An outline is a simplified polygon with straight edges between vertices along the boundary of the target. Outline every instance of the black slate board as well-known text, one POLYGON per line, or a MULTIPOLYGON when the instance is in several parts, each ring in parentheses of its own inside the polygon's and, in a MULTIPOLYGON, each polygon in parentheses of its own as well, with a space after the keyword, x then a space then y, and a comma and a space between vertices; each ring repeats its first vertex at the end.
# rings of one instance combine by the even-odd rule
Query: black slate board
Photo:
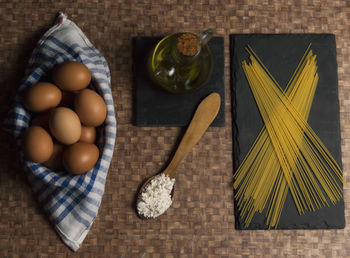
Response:
POLYGON ((177 95, 169 93, 153 84, 148 75, 146 67, 148 55, 159 41, 162 37, 135 37, 133 41, 134 52, 133 63, 135 89, 134 122, 136 126, 187 126, 191 119, 198 104, 203 99, 212 92, 216 92, 220 94, 222 104, 218 114, 211 126, 225 126, 225 109, 224 58, 224 37, 213 37, 208 44, 212 52, 214 64, 213 72, 208 80, 202 88, 194 93, 188 94, 177 95))
MULTIPOLYGON (((249 44, 283 89, 286 85, 307 47, 309 43, 313 43, 311 47, 317 57, 319 80, 314 99, 308 122, 341 167, 341 147, 338 90, 338 86, 335 36, 331 34, 240 34, 230 36, 231 72, 233 116, 234 168, 236 169, 242 161, 263 125, 262 120, 241 66, 242 60, 248 60, 248 55, 244 48, 249 44)), ((321 209, 315 212, 308 212, 304 215, 299 215, 289 192, 283 209, 278 229, 337 229, 345 227, 344 200, 338 201, 336 205, 321 209)), ((265 214, 256 213, 249 227, 245 228, 235 204, 235 229, 266 229, 265 222, 265 214)))

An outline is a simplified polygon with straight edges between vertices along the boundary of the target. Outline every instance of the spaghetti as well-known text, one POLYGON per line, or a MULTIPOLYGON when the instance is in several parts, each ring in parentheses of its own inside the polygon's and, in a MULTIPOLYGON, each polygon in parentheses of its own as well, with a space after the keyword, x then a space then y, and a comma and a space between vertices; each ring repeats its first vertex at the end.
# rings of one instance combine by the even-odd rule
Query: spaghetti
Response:
POLYGON ((249 45, 247 50, 250 55, 250 63, 243 61, 242 66, 265 125, 259 134, 248 153, 234 175, 237 205, 245 222, 245 227, 249 225, 255 213, 262 212, 266 207, 266 223, 269 227, 277 227, 288 191, 291 193, 299 214, 303 214, 307 210, 312 211, 329 205, 326 195, 333 204, 342 197, 342 171, 321 141, 306 122, 308 118, 318 80, 316 57, 309 46, 288 83, 284 93, 280 86, 256 55, 249 45))

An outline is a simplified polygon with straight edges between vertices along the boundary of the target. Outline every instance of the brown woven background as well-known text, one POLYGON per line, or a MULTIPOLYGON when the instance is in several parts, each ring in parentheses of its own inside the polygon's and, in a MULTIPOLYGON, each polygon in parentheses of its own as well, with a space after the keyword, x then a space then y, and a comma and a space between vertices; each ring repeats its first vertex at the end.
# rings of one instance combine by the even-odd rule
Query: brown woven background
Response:
MULTIPOLYGON (((350 257, 350 225, 343 230, 283 231, 235 231, 231 183, 232 179, 232 150, 228 36, 231 33, 335 33, 337 42, 343 162, 345 180, 350 182, 350 40, 350 2, 343 0, 325 1, 321 0, 275 1, 269 0, 241 1, 191 0, 140 1, 86 0, 68 1, 57 0, 53 1, 0 1, 0 118, 3 118, 10 105, 35 42, 52 24, 58 11, 62 10, 85 32, 88 37, 107 59, 111 70, 113 91, 118 123, 118 133, 114 157, 108 177, 105 193, 98 217, 79 251, 73 254, 61 241, 45 217, 33 196, 19 162, 14 140, 1 131, 0 136, 0 257, 49 257, 102 257, 106 256, 119 257, 268 257, 350 257), (175 201, 172 207, 164 216, 152 221, 143 221, 136 216, 132 205, 136 191, 141 181, 159 171, 166 163, 182 132, 181 128, 140 128, 132 126, 132 60, 131 37, 168 34, 182 30, 196 32, 212 27, 217 35, 225 37, 226 101, 226 128, 210 128, 179 169, 175 201)), ((346 222, 350 222, 350 187, 348 182, 345 188, 346 222)))

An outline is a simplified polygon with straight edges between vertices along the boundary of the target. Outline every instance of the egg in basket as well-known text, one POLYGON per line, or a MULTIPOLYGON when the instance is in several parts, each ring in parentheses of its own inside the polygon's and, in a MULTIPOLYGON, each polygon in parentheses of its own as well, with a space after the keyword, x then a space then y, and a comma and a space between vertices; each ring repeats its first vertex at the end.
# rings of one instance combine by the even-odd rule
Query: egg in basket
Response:
POLYGON ((57 65, 52 71, 52 83, 41 81, 30 87, 26 90, 24 97, 24 105, 33 115, 31 126, 27 128, 22 141, 22 149, 26 159, 34 162, 41 163, 50 169, 58 171, 62 169, 70 173, 77 174, 85 173, 94 167, 99 157, 99 149, 95 144, 97 128, 102 125, 106 118, 107 112, 107 107, 102 97, 94 90, 87 88, 91 81, 91 74, 88 68, 82 63, 75 61, 69 61, 57 65))

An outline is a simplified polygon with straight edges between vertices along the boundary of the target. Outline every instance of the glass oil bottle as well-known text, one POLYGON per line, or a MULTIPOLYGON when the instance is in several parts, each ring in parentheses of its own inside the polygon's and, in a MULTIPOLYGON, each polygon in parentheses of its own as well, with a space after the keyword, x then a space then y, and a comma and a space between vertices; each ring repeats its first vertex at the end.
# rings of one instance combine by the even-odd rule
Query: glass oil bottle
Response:
POLYGON ((178 33, 170 35, 162 39, 156 46, 149 57, 148 64, 148 71, 152 80, 159 86, 172 93, 180 94, 193 92, 201 88, 211 74, 213 67, 213 58, 210 50, 207 44, 212 37, 213 34, 211 30, 207 30, 198 35, 187 32, 178 33))

